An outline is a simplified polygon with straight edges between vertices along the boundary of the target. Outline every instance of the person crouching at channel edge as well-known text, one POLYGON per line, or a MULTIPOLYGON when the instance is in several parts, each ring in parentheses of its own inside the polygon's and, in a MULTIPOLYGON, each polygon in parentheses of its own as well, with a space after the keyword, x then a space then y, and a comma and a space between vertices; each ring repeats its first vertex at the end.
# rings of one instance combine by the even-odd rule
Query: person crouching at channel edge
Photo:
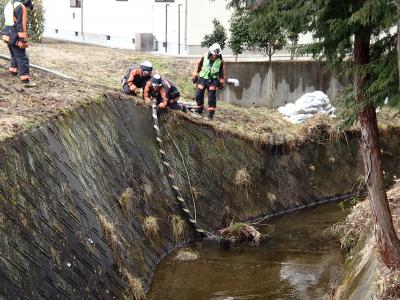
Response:
POLYGON ((123 87, 124 93, 128 95, 132 95, 136 96, 140 89, 144 89, 146 82, 150 80, 153 68, 152 64, 148 61, 144 61, 139 67, 133 67, 129 69, 127 74, 123 80, 123 87))
POLYGON ((196 85, 196 92, 195 96, 197 104, 196 114, 202 114, 204 109, 204 97, 205 89, 208 89, 208 118, 212 120, 216 109, 216 91, 219 89, 223 89, 225 81, 224 60, 223 62, 221 48, 218 43, 214 43, 209 49, 209 51, 202 57, 193 73, 192 80, 196 85))
POLYGON ((158 108, 164 109, 167 107, 174 110, 181 110, 187 113, 187 109, 185 105, 178 103, 180 93, 176 86, 171 82, 163 78, 158 74, 156 74, 151 77, 151 80, 147 82, 144 91, 144 97, 146 104, 151 105, 151 100, 156 99, 158 108))
POLYGON ((11 57, 9 70, 10 74, 16 76, 19 74, 21 82, 28 87, 36 86, 36 84, 32 83, 30 79, 29 60, 26 51, 28 44, 27 19, 27 8, 33 11, 33 4, 31 0, 10 0, 5 7, 4 10, 5 25, 0 34, 2 39, 8 46, 11 57))

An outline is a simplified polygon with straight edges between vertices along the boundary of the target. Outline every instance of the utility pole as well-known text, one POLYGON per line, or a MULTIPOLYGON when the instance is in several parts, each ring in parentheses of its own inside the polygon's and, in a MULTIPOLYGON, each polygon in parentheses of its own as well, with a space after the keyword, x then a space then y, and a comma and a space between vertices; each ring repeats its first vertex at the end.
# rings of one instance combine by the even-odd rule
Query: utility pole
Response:
POLYGON ((180 41, 181 39, 180 40, 181 28, 181 15, 180 11, 181 13, 180 7, 181 9, 182 4, 178 4, 178 54, 180 54, 180 46, 181 46, 180 41))
POLYGON ((165 53, 169 52, 168 51, 168 8, 169 4, 166 4, 165 7, 165 53))
POLYGON ((84 41, 84 30, 83 17, 84 19, 83 12, 83 5, 84 0, 80 0, 81 12, 81 36, 84 41))

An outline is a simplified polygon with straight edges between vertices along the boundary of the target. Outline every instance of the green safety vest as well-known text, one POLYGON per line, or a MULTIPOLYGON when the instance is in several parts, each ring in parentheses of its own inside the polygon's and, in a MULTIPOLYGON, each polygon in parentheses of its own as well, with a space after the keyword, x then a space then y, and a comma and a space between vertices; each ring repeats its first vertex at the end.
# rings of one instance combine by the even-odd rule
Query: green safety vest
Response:
POLYGON ((199 76, 206 79, 214 79, 218 78, 219 73, 221 65, 222 62, 220 58, 218 58, 214 61, 212 65, 211 66, 211 62, 207 55, 205 55, 204 58, 202 68, 200 72, 199 76))
POLYGON ((12 0, 8 2, 4 9, 5 25, 8 26, 14 26, 15 22, 14 21, 14 11, 17 7, 22 5, 22 3, 20 2, 15 2, 14 4, 12 0))

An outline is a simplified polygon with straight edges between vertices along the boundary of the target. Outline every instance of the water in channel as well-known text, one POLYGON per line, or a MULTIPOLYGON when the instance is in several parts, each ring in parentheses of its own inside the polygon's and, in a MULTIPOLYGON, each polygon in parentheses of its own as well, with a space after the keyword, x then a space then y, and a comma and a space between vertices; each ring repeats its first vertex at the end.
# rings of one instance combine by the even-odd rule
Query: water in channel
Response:
POLYGON ((198 260, 192 261, 176 261, 174 253, 164 260, 157 269, 147 298, 156 300, 161 299, 219 299, 322 299, 327 296, 338 275, 343 262, 343 258, 338 241, 325 230, 348 214, 348 209, 344 209, 336 203, 331 203, 304 210, 267 221, 268 225, 258 226, 259 230, 265 233, 270 233, 270 237, 258 246, 242 246, 224 250, 216 242, 208 241, 190 246, 201 255, 198 260))

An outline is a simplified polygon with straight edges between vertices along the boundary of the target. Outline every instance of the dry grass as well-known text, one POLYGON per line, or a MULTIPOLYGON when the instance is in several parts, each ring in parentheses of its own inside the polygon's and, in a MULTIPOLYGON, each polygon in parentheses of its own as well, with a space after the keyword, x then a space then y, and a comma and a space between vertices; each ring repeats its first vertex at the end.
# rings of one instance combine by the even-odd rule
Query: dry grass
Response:
POLYGON ((188 248, 186 249, 181 249, 177 254, 174 259, 176 260, 183 261, 190 261, 197 260, 199 257, 199 253, 188 248))
POLYGON ((132 275, 127 269, 123 268, 122 273, 123 277, 127 280, 128 286, 126 293, 128 297, 133 297, 133 299, 137 300, 141 300, 146 299, 145 294, 141 280, 133 276, 132 275))
MULTIPOLYGON (((366 200, 352 207, 352 211, 344 221, 333 226, 333 231, 337 234, 340 239, 342 247, 348 251, 354 248, 359 240, 364 237, 373 230, 373 219, 369 201, 366 200)), ((378 282, 380 289, 380 299, 400 299, 400 270, 396 270, 388 268, 381 261, 378 265, 378 271, 379 277, 378 282)), ((398 235, 400 232, 400 182, 398 181, 394 187, 387 192, 389 203, 393 219, 393 223, 398 235)), ((375 239, 373 238, 369 240, 371 244, 366 247, 367 249, 377 247, 375 239)), ((361 261, 358 265, 362 265, 361 261)), ((367 261, 368 257, 365 258, 367 261)))
POLYGON ((108 245, 111 249, 113 255, 114 261, 119 268, 121 267, 122 259, 121 248, 120 250, 118 235, 117 237, 115 226, 110 222, 109 222, 107 218, 98 211, 97 210, 97 215, 101 225, 105 239, 108 245))
POLYGON ((335 224, 332 228, 333 232, 340 238, 341 247, 347 251, 349 251, 356 246, 360 238, 372 230, 373 224, 369 203, 368 201, 364 201, 357 204, 353 207, 352 211, 343 222, 335 224))
POLYGON ((50 249, 51 251, 52 258, 53 264, 53 266, 55 270, 61 270, 61 264, 60 251, 59 251, 55 248, 52 245, 50 249))
POLYGON ((400 299, 400 270, 391 269, 384 267, 382 267, 379 271, 379 275, 380 279, 378 281, 380 288, 381 299, 390 300, 396 300, 400 299))
POLYGON ((132 188, 128 187, 121 195, 119 200, 119 204, 125 217, 128 218, 132 210, 134 197, 134 192, 132 188))
POLYGON ((268 192, 267 195, 267 197, 271 205, 273 206, 277 198, 276 199, 276 195, 270 192, 268 192))
MULTIPOLYGON (((116 49, 66 42, 48 41, 41 44, 32 44, 29 48, 31 63, 59 71, 78 79, 80 81, 67 81, 32 70, 34 80, 40 85, 36 89, 20 91, 12 88, 16 83, 7 74, 5 61, 1 65, 4 70, 0 71, 0 76, 4 84, 0 83, 0 90, 5 90, 0 97, 0 139, 10 136, 32 124, 38 124, 50 116, 72 108, 78 104, 87 103, 102 94, 111 90, 116 99, 123 98, 130 99, 138 104, 143 103, 139 98, 127 97, 114 91, 121 91, 120 80, 132 63, 147 60, 152 61, 155 68, 154 72, 159 72, 176 83, 181 92, 183 101, 194 100, 194 88, 190 80, 193 64, 196 59, 179 58, 135 52, 130 50, 116 49), (85 67, 76 68, 77 64, 85 67)), ((193 118, 185 114, 180 114, 194 123, 205 124, 218 132, 227 133, 258 145, 283 145, 293 148, 309 140, 317 141, 322 143, 338 140, 343 134, 335 125, 337 121, 320 114, 300 124, 293 124, 289 122, 276 110, 263 107, 248 108, 240 107, 218 101, 218 110, 212 122, 202 118, 193 118)), ((393 127, 400 128, 400 122, 397 116, 397 111, 384 108, 378 113, 381 131, 386 132, 393 127)), ((5 44, 0 44, 0 53, 8 55, 8 50, 5 44)))
POLYGON ((219 231, 222 236, 224 241, 228 241, 229 243, 234 245, 245 242, 249 242, 253 244, 258 245, 265 237, 254 227, 246 223, 233 223, 228 227, 219 231))
POLYGON ((159 227, 158 223, 157 218, 151 216, 147 216, 143 221, 142 226, 145 236, 151 240, 152 240, 158 235, 159 231, 159 227))
POLYGON ((181 217, 177 215, 172 215, 171 220, 171 224, 174 241, 177 242, 183 239, 186 229, 186 224, 185 220, 181 217))
POLYGON ((221 214, 220 219, 220 227, 222 228, 226 228, 230 226, 233 222, 235 217, 234 214, 234 213, 230 207, 229 206, 225 206, 221 214))
POLYGON ((248 188, 250 186, 251 180, 249 173, 246 168, 242 168, 237 171, 234 178, 234 184, 238 187, 248 188))
POLYGON ((204 195, 203 190, 202 192, 201 188, 194 186, 192 186, 191 191, 194 198, 196 200, 200 197, 204 195))

